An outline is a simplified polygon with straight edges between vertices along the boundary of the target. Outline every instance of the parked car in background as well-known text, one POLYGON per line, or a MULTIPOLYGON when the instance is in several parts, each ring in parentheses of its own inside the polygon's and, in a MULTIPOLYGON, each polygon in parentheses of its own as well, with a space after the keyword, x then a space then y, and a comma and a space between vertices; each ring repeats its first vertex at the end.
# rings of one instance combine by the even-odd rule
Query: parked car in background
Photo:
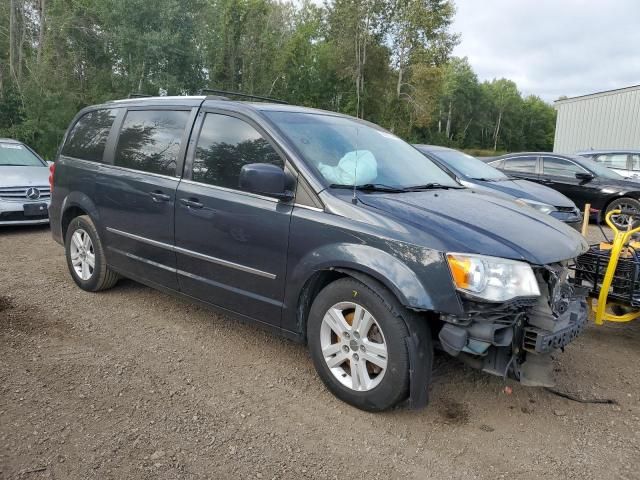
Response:
POLYGON ((341 114, 288 105, 234 101, 220 97, 186 96, 122 100, 86 108, 71 122, 53 170, 51 225, 53 238, 64 246, 70 276, 80 288, 93 292, 113 287, 120 274, 164 291, 204 303, 241 319, 255 321, 291 338, 307 343, 319 377, 337 397, 359 408, 378 412, 404 401, 415 407, 426 404, 434 345, 488 373, 516 378, 525 385, 549 385, 553 366, 549 354, 571 342, 586 325, 587 307, 584 295, 569 284, 567 263, 589 248, 580 233, 540 212, 466 189, 405 141, 373 124, 341 114))
POLYGON ((48 164, 30 148, 21 142, 10 139, 0 139, 0 225, 33 224, 45 224, 49 222, 48 209, 50 198, 49 173, 48 164))
POLYGON ((594 160, 624 177, 636 181, 640 181, 640 150, 594 150, 578 152, 577 155, 594 160))
MULTIPOLYGON (((543 184, 560 192, 570 198, 582 210, 586 204, 591 204, 591 213, 595 214, 617 209, 640 211, 640 183, 627 180, 616 172, 593 160, 581 156, 542 152, 524 152, 504 155, 490 161, 490 165, 511 176, 543 184)), ((621 214, 611 217, 618 228, 626 228, 630 220, 628 215, 621 214)))
POLYGON ((530 207, 566 223, 576 229, 580 231, 582 219, 581 212, 571 200, 557 191, 537 183, 508 177, 504 173, 476 158, 454 149, 439 146, 425 145, 413 145, 423 154, 449 172, 462 184, 477 191, 516 200, 530 207))

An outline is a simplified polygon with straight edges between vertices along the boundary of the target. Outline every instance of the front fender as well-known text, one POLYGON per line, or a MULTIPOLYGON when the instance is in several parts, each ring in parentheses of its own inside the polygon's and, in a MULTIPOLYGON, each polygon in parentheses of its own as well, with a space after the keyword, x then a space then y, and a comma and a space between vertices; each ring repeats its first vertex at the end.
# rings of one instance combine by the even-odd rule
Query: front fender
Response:
MULTIPOLYGON (((417 310, 440 311, 450 313, 462 313, 462 309, 452 284, 450 274, 442 256, 438 252, 412 251, 411 247, 390 249, 396 256, 372 246, 364 244, 335 243, 322 246, 306 254, 293 268, 290 272, 288 284, 292 287, 287 289, 298 297, 307 280, 315 273, 324 270, 350 270, 371 276, 390 289, 404 306, 417 310)), ((291 305, 288 298, 287 304, 291 305)))

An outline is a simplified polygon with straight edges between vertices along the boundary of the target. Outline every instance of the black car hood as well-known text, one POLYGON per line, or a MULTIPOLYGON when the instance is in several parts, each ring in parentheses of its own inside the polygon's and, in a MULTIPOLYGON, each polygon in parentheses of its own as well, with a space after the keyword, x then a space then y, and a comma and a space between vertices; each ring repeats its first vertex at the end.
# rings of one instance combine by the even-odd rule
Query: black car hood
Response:
POLYGON ((474 188, 491 190, 500 192, 516 198, 522 198, 536 201, 559 207, 575 207, 574 203, 564 195, 546 186, 525 180, 507 179, 509 180, 492 181, 490 182, 478 180, 467 180, 474 184, 474 188))
POLYGON ((576 231, 550 216, 542 214, 531 208, 522 206, 512 201, 474 192, 468 189, 458 189, 390 194, 362 194, 358 196, 361 203, 393 217, 397 220, 420 230, 433 239, 430 243, 437 245, 439 250, 463 253, 474 253, 498 257, 522 260, 538 265, 547 264, 574 258, 588 249, 587 241, 576 231))

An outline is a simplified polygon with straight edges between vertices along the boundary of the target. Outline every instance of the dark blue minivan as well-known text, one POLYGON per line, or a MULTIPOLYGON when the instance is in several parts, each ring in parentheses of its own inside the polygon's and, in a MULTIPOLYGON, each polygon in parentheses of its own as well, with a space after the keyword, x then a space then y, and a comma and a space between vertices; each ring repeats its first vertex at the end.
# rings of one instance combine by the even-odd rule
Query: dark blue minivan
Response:
POLYGON ((572 341, 585 326, 587 311, 584 293, 571 285, 567 275, 569 262, 588 248, 586 242, 575 230, 543 213, 466 188, 410 145, 378 126, 337 113, 273 103, 236 101, 221 97, 187 96, 120 100, 83 109, 72 121, 51 171, 52 195, 50 215, 53 238, 64 246, 71 278, 85 291, 98 291, 114 286, 121 276, 213 307, 229 315, 257 322, 296 340, 307 343, 320 378, 337 397, 359 408, 377 412, 403 402, 415 407, 427 404, 434 346, 493 375, 510 376, 527 385, 551 385, 551 353, 572 341))

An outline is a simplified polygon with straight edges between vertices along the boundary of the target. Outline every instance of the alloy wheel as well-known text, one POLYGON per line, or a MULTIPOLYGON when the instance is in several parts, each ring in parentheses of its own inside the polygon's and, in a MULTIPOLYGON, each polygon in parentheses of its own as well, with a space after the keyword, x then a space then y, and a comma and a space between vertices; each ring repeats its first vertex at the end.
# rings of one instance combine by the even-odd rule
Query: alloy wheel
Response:
POLYGON ((77 229, 73 234, 71 239, 70 248, 71 263, 76 274, 81 280, 86 281, 90 279, 93 274, 95 267, 95 257, 94 246, 88 233, 83 229, 77 229))
POLYGON ((376 387, 385 375, 388 359, 388 351, 382 330, 373 315, 363 307, 353 302, 341 302, 332 306, 325 314, 323 318, 320 333, 320 341, 323 357, 332 374, 344 386, 356 391, 368 391, 376 387))
MULTIPOLYGON (((611 215, 611 221, 615 224, 618 229, 624 230, 628 227, 629 223, 633 221, 631 216, 627 214, 621 214, 611 215)), ((623 202, 616 205, 615 209, 623 210, 628 210, 637 211, 635 207, 632 205, 623 202)))

